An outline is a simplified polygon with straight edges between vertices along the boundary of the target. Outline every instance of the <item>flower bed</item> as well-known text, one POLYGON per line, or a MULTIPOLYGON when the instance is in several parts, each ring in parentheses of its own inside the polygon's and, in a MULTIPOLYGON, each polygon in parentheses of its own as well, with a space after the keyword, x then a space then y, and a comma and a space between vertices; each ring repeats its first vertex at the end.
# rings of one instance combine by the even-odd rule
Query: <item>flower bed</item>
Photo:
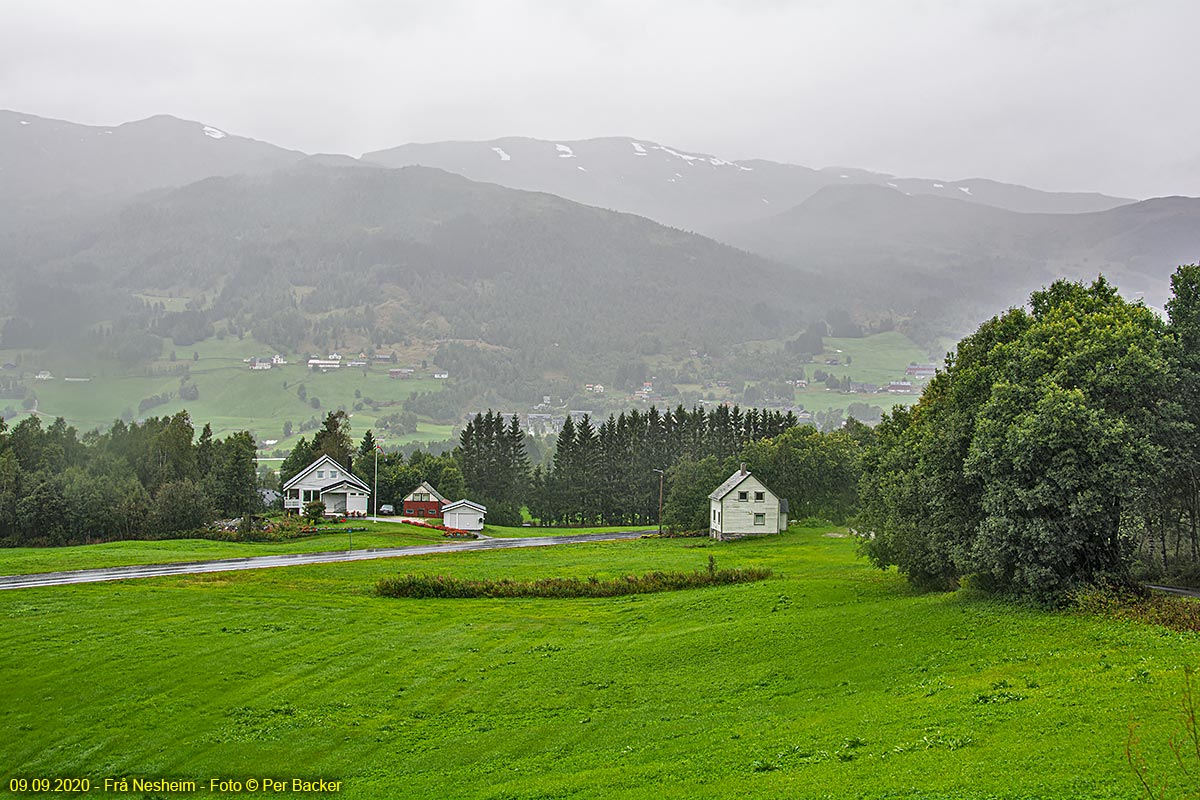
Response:
POLYGON ((451 528, 438 524, 433 524, 417 521, 411 521, 408 524, 443 532, 443 536, 448 538, 469 539, 477 539, 478 535, 472 532, 451 528))

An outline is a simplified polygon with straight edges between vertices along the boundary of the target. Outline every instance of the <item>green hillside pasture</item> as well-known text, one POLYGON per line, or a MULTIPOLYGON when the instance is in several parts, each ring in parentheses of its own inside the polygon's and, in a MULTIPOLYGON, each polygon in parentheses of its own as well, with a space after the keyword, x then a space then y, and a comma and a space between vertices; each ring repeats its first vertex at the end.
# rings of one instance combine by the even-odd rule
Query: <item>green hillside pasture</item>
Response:
MULTIPOLYGON (((911 405, 918 400, 923 383, 914 382, 915 395, 872 394, 849 394, 827 390, 823 383, 815 382, 814 373, 818 370, 843 378, 850 377, 853 381, 883 386, 894 380, 904 379, 907 366, 911 363, 926 363, 931 361, 929 355, 904 334, 891 331, 858 338, 824 338, 825 352, 814 357, 814 363, 802 365, 810 387, 795 391, 795 401, 805 409, 813 412, 848 408, 851 403, 865 403, 889 412, 894 405, 911 405), (843 362, 838 365, 826 365, 825 358, 836 358, 843 362), (851 360, 850 366, 844 363, 847 357, 851 360)), ((744 344, 747 357, 768 360, 776 358, 784 345, 780 339, 744 344)), ((716 387, 705 388, 699 385, 680 385, 680 389, 706 395, 711 392, 717 400, 736 399, 730 390, 716 387)), ((794 374, 785 371, 774 377, 781 381, 800 377, 797 369, 794 374)), ((933 363, 940 363, 942 359, 932 359, 933 363)))
MULTIPOLYGON (((353 433, 359 434, 377 425, 378 416, 400 412, 403 399, 418 391, 439 391, 445 383, 428 377, 402 381, 387 377, 388 365, 336 370, 326 373, 312 372, 295 356, 288 357, 290 364, 264 371, 251 371, 242 359, 253 356, 270 357, 270 349, 253 342, 214 338, 191 347, 178 349, 176 363, 163 358, 152 366, 164 371, 186 365, 200 394, 196 401, 178 399, 179 375, 123 375, 111 365, 109 370, 86 372, 63 371, 54 374, 90 376, 89 382, 69 382, 58 378, 35 383, 39 412, 48 417, 62 416, 82 431, 108 427, 114 420, 131 411, 137 418, 173 414, 186 408, 198 428, 209 422, 218 438, 240 430, 249 430, 259 439, 279 439, 272 449, 289 449, 302 434, 299 428, 306 420, 322 420, 327 412, 343 406, 352 416, 353 433), (170 402, 137 412, 140 399, 170 393, 176 395, 170 402), (375 413, 368 407, 355 412, 356 394, 388 404, 375 413), (289 439, 283 436, 283 422, 291 420, 295 432, 289 439), (299 399, 299 385, 305 386, 306 400, 299 399), (321 401, 318 409, 310 405, 313 397, 321 401), (199 360, 191 361, 193 351, 199 354, 199 360)), ((421 422, 416 433, 385 438, 389 444, 400 445, 418 441, 440 441, 451 437, 454 427, 421 422)), ((168 341, 164 355, 172 348, 168 341)))
POLYGON ((230 542, 201 539, 172 539, 152 541, 123 541, 88 545, 46 548, 0 548, 0 576, 133 565, 157 564, 272 555, 346 550, 351 538, 354 550, 372 549, 431 544, 447 541, 441 532, 400 523, 357 521, 353 524, 337 526, 329 532, 281 542, 230 542), (345 530, 352 527, 370 529, 350 534, 345 530))
POLYGON ((911 363, 930 363, 941 364, 942 358, 930 359, 929 355, 903 334, 891 331, 860 338, 825 338, 825 353, 817 358, 813 366, 840 377, 850 375, 855 381, 883 385, 894 379, 904 379, 907 366, 911 363), (837 357, 843 362, 842 366, 824 365, 824 360, 829 357, 837 357), (844 362, 848 356, 852 363, 847 366, 844 362))
POLYGON ((782 536, 730 544, 675 540, 648 540, 441 556, 1 592, 3 624, 0 760, 9 776, 159 777, 319 777, 344 780, 344 798, 955 798, 1138 798, 1124 752, 1128 723, 1136 718, 1155 764, 1166 763, 1166 737, 1176 729, 1182 666, 1197 661, 1198 636, 1080 614, 1043 612, 949 594, 913 594, 897 575, 872 569, 854 556, 852 540, 796 530, 782 536), (754 584, 608 599, 536 600, 403 600, 372 597, 375 580, 402 572, 500 578, 614 576, 701 568, 710 553, 721 568, 768 567, 778 577, 754 584))

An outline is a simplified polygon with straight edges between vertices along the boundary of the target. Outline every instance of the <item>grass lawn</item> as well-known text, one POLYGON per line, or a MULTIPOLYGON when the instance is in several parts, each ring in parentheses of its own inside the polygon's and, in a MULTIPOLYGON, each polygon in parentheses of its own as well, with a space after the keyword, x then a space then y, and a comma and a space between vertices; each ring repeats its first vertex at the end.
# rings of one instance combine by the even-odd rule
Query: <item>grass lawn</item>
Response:
POLYGON ((1133 798, 1139 796, 1123 754, 1130 717, 1140 720, 1155 763, 1165 763, 1164 742, 1175 728, 1182 666, 1196 662, 1200 637, 1102 618, 1021 608, 955 594, 915 594, 894 573, 875 570, 855 557, 853 541, 797 528, 781 536, 729 544, 682 538, 472 553, 2 592, 0 760, 7 776, 154 777, 320 777, 343 780, 345 798, 1061 798, 1133 798), (374 580, 403 571, 478 577, 608 576, 702 567, 711 553, 720 567, 769 566, 777 577, 753 584, 600 600, 404 600, 373 597, 374 580))
POLYGON ((123 541, 100 544, 49 548, 0 548, 0 575, 10 575, 143 564, 153 564, 298 553, 346 550, 351 536, 345 528, 367 528, 371 530, 352 533, 354 550, 420 545, 447 541, 441 532, 400 523, 357 521, 352 524, 337 526, 337 532, 322 533, 282 542, 228 542, 199 539, 172 539, 153 541, 123 541))

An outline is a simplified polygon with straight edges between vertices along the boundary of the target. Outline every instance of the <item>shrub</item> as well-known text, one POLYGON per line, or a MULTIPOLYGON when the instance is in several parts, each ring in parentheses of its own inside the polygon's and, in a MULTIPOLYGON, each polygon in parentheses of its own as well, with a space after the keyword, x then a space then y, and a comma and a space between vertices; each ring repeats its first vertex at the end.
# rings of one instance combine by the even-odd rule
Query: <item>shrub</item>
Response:
POLYGON ((1152 594, 1129 587, 1097 586, 1078 591, 1072 597, 1072 605, 1081 611, 1161 626, 1180 631, 1200 632, 1200 599, 1170 595, 1152 594))
POLYGON ((762 568, 717 569, 711 557, 707 569, 694 572, 655 572, 602 580, 595 576, 584 579, 574 578, 546 578, 534 580, 490 579, 465 580, 448 576, 406 575, 380 579, 374 590, 380 596, 426 599, 437 598, 570 598, 581 597, 598 598, 689 589, 760 581, 772 576, 771 570, 762 568))

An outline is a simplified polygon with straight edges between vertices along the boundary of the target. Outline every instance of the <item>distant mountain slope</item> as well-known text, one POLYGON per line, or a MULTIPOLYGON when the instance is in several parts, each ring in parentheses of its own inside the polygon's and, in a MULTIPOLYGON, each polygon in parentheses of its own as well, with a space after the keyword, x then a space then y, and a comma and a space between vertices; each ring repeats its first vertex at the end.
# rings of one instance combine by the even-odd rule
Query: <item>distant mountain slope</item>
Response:
POLYGON ((0 112, 0 210, 23 221, 90 208, 151 189, 180 186, 211 176, 260 173, 298 162, 305 154, 231 134, 206 124, 161 115, 112 127, 90 126, 9 111, 0 112))
MULTIPOLYGON (((307 165, 262 175, 207 179, 180 189, 146 195, 87 236, 77 237, 77 250, 44 263, 37 271, 46 280, 133 293, 168 288, 216 297, 209 314, 214 318, 242 317, 268 342, 281 330, 294 339, 279 345, 297 346, 327 332, 335 342, 339 331, 360 330, 369 341, 395 341, 407 337, 472 339, 525 351, 559 347, 565 355, 725 344, 795 332, 815 282, 798 271, 640 217, 597 209, 549 195, 516 191, 428 168, 368 169, 307 165)), ((44 309, 36 303, 8 310, 36 325, 44 309)), ((24 291, 21 297, 56 297, 53 285, 40 292, 24 291)))
POLYGON ((826 187, 806 201, 770 219, 749 223, 730 238, 737 246, 836 278, 862 305, 899 308, 925 307, 930 314, 949 304, 972 313, 1022 302, 1030 290, 1058 277, 1089 279, 1103 272, 1129 296, 1142 295, 1157 306, 1167 297, 1169 276, 1177 265, 1200 260, 1200 199, 1178 197, 1149 200, 1099 212, 1076 214, 1022 214, 954 199, 906 194, 891 188, 871 186, 826 187))
POLYGON ((848 168, 815 169, 763 160, 733 162, 709 155, 685 152, 647 140, 612 138, 560 142, 514 137, 485 142, 447 142, 409 145, 363 154, 363 161, 389 166, 426 165, 461 174, 469 178, 516 188, 547 192, 592 205, 640 214, 666 224, 722 238, 742 224, 769 217, 803 201, 825 186, 866 184, 893 187, 905 193, 950 197, 974 203, 1025 212, 1076 213, 1109 209, 1130 201, 1097 194, 1053 193, 980 179, 953 182, 906 178, 848 168))

